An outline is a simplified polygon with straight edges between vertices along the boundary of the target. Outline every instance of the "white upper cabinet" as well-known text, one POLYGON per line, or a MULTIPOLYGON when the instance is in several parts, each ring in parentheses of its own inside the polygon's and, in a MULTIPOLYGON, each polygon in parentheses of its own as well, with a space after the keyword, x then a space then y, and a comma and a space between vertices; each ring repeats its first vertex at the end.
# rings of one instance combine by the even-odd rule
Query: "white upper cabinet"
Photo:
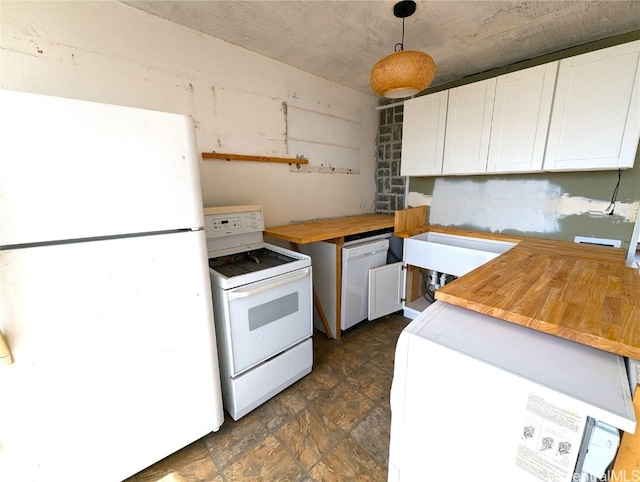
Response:
POLYGON ((449 104, 447 115, 443 169, 443 174, 476 174, 486 172, 492 116, 496 83, 496 77, 486 80, 450 89, 449 94, 449 104))
POLYGON ((640 41, 636 41, 560 60, 560 64, 544 164, 544 170, 576 170, 629 168, 633 166, 640 133, 640 65, 640 41))
POLYGON ((497 80, 490 139, 488 160, 486 172, 525 172, 538 171, 542 168, 558 64, 557 61, 499 76, 497 80))
POLYGON ((410 100, 405 103, 403 130, 401 176, 464 175, 499 173, 615 169, 633 167, 640 136, 640 41, 634 41, 491 78, 410 100))
POLYGON ((414 176, 437 175, 442 174, 442 169, 447 109, 448 91, 443 91, 409 100, 404 103, 403 124, 403 134, 400 171, 402 176, 414 176))

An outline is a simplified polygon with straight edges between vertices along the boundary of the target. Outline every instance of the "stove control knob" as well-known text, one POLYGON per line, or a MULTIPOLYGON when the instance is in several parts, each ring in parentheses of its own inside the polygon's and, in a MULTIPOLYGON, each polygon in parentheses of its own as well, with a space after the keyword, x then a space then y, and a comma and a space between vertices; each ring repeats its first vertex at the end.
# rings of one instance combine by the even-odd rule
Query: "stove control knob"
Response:
POLYGON ((256 218, 256 214, 255 213, 251 213, 251 216, 250 214, 251 219, 255 219, 256 218))
POLYGON ((257 228, 257 223, 255 222, 253 222, 252 225, 253 228, 257 228))

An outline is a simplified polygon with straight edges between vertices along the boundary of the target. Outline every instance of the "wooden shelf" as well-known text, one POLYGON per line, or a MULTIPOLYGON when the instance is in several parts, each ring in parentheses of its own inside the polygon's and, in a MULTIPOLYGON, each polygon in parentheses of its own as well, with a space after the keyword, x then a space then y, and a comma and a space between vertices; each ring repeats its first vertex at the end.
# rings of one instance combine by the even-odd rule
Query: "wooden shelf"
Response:
POLYGON ((270 162, 294 164, 308 164, 308 159, 304 158, 287 158, 267 156, 259 156, 240 154, 234 154, 210 152, 202 152, 202 158, 206 160, 216 160, 239 161, 247 161, 270 162))

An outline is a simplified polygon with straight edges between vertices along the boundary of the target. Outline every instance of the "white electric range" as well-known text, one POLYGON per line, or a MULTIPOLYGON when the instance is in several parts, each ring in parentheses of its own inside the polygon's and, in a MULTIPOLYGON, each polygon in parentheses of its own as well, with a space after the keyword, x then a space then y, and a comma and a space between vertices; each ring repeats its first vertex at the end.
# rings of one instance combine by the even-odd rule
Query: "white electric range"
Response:
POLYGON ((312 332, 313 328, 311 261, 310 256, 263 242, 264 224, 261 205, 204 208, 205 225, 214 311, 214 320, 218 347, 224 407, 236 421, 240 418, 310 372, 313 362, 312 332))

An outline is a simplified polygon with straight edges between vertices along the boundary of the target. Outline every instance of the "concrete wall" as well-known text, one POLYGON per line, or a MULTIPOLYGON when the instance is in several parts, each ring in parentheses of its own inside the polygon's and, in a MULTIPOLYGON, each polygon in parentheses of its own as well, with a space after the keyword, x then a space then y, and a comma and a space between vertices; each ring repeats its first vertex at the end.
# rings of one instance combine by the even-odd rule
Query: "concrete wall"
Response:
MULTIPOLYGON (((628 249, 640 206, 640 148, 633 169, 622 171, 619 190, 613 214, 609 214, 609 205, 618 180, 618 171, 607 171, 440 177, 410 177, 407 201, 408 206, 429 205, 429 222, 438 225, 573 241, 575 236, 583 236, 621 240, 623 248, 628 249)), ((596 49, 637 39, 640 32, 631 33, 518 64, 428 89, 425 94, 475 81, 596 49)))
POLYGON ((575 236, 586 236, 621 240, 623 248, 628 248, 640 204, 640 160, 636 160, 636 168, 622 172, 620 186, 613 215, 609 215, 607 210, 617 181, 617 171, 610 171, 491 176, 473 176, 438 178, 411 178, 408 205, 431 205, 429 223, 485 231, 573 241, 575 236))
POLYGON ((373 95, 365 95, 216 39, 185 28, 114 1, 31 2, 0 2, 0 88, 10 89, 187 114, 195 119, 198 150, 280 157, 311 156, 312 169, 293 165, 242 161, 200 161, 204 205, 263 204, 267 225, 285 224, 291 221, 374 212, 377 117, 374 108, 378 99, 373 95), (345 140, 354 164, 348 169, 334 169, 331 147, 316 140, 332 130, 328 120, 333 117, 341 119, 349 125, 356 138, 345 140), (303 143, 321 146, 312 153, 301 151, 303 143), (294 131, 298 141, 293 148, 289 133, 294 131))

